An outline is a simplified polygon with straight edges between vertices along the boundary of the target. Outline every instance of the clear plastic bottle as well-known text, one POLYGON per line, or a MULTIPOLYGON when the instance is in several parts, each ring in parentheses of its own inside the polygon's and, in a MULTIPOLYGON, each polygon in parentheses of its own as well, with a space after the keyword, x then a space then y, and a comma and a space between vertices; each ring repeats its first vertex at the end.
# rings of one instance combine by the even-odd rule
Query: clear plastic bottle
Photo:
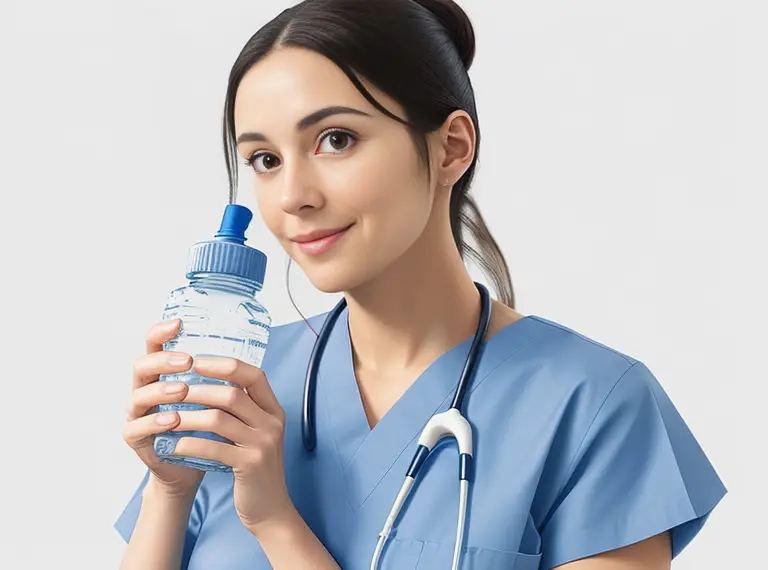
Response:
MULTIPOLYGON (((266 256, 260 251, 245 245, 245 232, 253 214, 244 206, 229 204, 225 210, 220 229, 213 240, 195 244, 190 250, 187 271, 188 284, 171 291, 162 316, 163 320, 181 319, 182 323, 180 331, 176 338, 164 344, 164 350, 185 352, 194 356, 223 356, 237 358, 255 366, 260 367, 268 343, 271 320, 269 313, 254 297, 261 290, 266 272, 266 256)), ((192 431, 178 431, 159 434, 154 437, 154 452, 161 461, 195 468, 206 471, 231 471, 231 467, 218 462, 192 457, 170 455, 180 437, 190 436, 231 443, 228 439, 210 432, 192 431)), ((229 382, 202 376, 191 370, 182 373, 161 375, 159 380, 197 384, 203 383, 237 386, 229 382)), ((204 405, 184 403, 158 405, 158 412, 207 409, 204 405)))

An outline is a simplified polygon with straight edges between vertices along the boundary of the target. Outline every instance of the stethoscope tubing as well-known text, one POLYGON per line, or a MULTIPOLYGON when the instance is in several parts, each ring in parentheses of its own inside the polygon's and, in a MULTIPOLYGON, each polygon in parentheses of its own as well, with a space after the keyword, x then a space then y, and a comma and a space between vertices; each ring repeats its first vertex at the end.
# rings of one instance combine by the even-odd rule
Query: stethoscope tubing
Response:
MULTIPOLYGON (((480 351, 485 341, 490 322, 491 304, 490 295, 486 287, 479 283, 475 283, 480 294, 481 306, 479 321, 449 409, 431 417, 421 434, 415 454, 408 468, 405 481, 398 494, 379 536, 371 562, 370 570, 377 570, 384 545, 421 467, 439 440, 450 436, 455 438, 459 449, 460 465, 460 503, 452 570, 458 570, 464 536, 469 484, 473 478, 473 436, 471 426, 461 411, 468 388, 477 367, 480 351)), ((334 324, 346 306, 346 299, 342 298, 331 311, 322 326, 311 352, 305 379, 302 413, 302 434, 304 446, 307 451, 314 451, 317 441, 315 417, 315 403, 317 376, 321 358, 334 324)))

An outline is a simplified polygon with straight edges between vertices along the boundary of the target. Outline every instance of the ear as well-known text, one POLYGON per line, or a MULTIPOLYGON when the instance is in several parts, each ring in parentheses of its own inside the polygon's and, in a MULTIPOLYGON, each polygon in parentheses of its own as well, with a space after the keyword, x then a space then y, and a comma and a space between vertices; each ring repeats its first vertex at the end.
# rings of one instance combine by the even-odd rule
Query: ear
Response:
POLYGON ((445 186, 452 187, 468 169, 471 164, 475 154, 476 132, 472 119, 465 111, 457 110, 449 115, 442 126, 436 134, 437 138, 436 142, 439 147, 439 161, 436 165, 437 186, 445 186))

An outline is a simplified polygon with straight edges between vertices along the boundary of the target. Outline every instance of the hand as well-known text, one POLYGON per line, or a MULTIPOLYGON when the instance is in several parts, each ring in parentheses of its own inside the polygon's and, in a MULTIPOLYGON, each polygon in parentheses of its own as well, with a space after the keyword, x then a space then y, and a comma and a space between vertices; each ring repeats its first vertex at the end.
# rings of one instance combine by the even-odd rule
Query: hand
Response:
POLYGON ((156 323, 149 331, 146 338, 146 354, 135 361, 133 369, 133 385, 132 398, 124 431, 124 439, 134 450, 151 472, 151 480, 163 490, 174 496, 189 496, 195 494, 204 475, 202 471, 192 468, 160 462, 153 450, 153 436, 178 426, 179 418, 177 413, 147 414, 151 409, 159 404, 176 403, 183 400, 187 392, 188 386, 180 382, 158 382, 159 375, 183 372, 190 369, 192 358, 187 354, 163 351, 163 344, 176 336, 181 324, 179 320, 156 323), (177 387, 180 391, 173 393, 166 391, 171 387, 177 387), (170 418, 170 423, 158 423, 164 418, 170 418), (180 360, 174 362, 174 357, 180 360))
POLYGON ((237 386, 197 384, 188 387, 184 402, 206 405, 211 409, 179 412, 180 421, 171 431, 193 430, 213 432, 233 442, 227 443, 194 437, 180 437, 172 454, 218 461, 233 468, 234 480, 234 505, 243 524, 252 531, 261 523, 287 520, 294 516, 295 510, 287 491, 283 459, 283 445, 285 422, 285 414, 271 388, 263 371, 238 359, 221 357, 195 358, 194 370, 201 375, 231 382, 237 386))

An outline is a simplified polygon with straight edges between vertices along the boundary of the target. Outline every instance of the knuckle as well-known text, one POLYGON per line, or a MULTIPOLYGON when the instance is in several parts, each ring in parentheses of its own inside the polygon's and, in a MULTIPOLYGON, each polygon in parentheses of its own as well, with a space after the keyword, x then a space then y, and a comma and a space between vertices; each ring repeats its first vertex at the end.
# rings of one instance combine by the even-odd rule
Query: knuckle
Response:
POLYGON ((142 392, 140 388, 136 388, 131 392, 130 405, 130 409, 131 409, 141 402, 142 396, 142 392))
POLYGON ((125 421, 129 423, 134 421, 140 417, 140 414, 137 413, 138 407, 135 403, 132 403, 126 411, 126 416, 125 421))
POLYGON ((147 330, 145 337, 146 341, 151 342, 156 342, 162 339, 161 331, 164 324, 163 322, 156 322, 151 325, 147 330))
POLYGON ((284 427, 281 419, 275 416, 271 416, 270 429, 267 430, 267 433, 276 438, 281 438, 284 430, 284 427))
POLYGON ((281 443, 281 436, 280 432, 272 431, 264 435, 265 440, 264 442, 266 447, 270 449, 275 449, 279 447, 281 443))
POLYGON ((237 373, 240 367, 240 362, 238 359, 227 357, 222 360, 222 371, 227 377, 233 376, 237 373))
POLYGON ((246 462, 249 467, 255 469, 259 468, 264 464, 266 455, 264 451, 261 447, 255 447, 250 450, 246 462))
POLYGON ((257 368, 257 375, 256 382, 258 383, 267 384, 268 386, 268 379, 266 374, 264 370, 260 368, 257 368))
POLYGON ((135 439, 134 434, 134 426, 130 420, 125 422, 122 432, 122 436, 125 442, 131 445, 135 439))
POLYGON ((231 387, 227 387, 226 393, 223 399, 224 406, 232 407, 236 406, 240 401, 243 395, 239 388, 231 387))
POLYGON ((134 390, 131 399, 131 408, 136 415, 145 415, 145 413, 137 414, 137 410, 143 410, 164 402, 167 400, 163 398, 162 386, 157 382, 144 386, 142 386, 134 390))
POLYGON ((208 409, 206 415, 208 419, 208 424, 211 426, 222 426, 226 421, 227 413, 219 409, 208 409))
POLYGON ((143 366, 146 358, 146 355, 141 355, 133 359, 132 368, 134 372, 134 373, 139 372, 143 366))

